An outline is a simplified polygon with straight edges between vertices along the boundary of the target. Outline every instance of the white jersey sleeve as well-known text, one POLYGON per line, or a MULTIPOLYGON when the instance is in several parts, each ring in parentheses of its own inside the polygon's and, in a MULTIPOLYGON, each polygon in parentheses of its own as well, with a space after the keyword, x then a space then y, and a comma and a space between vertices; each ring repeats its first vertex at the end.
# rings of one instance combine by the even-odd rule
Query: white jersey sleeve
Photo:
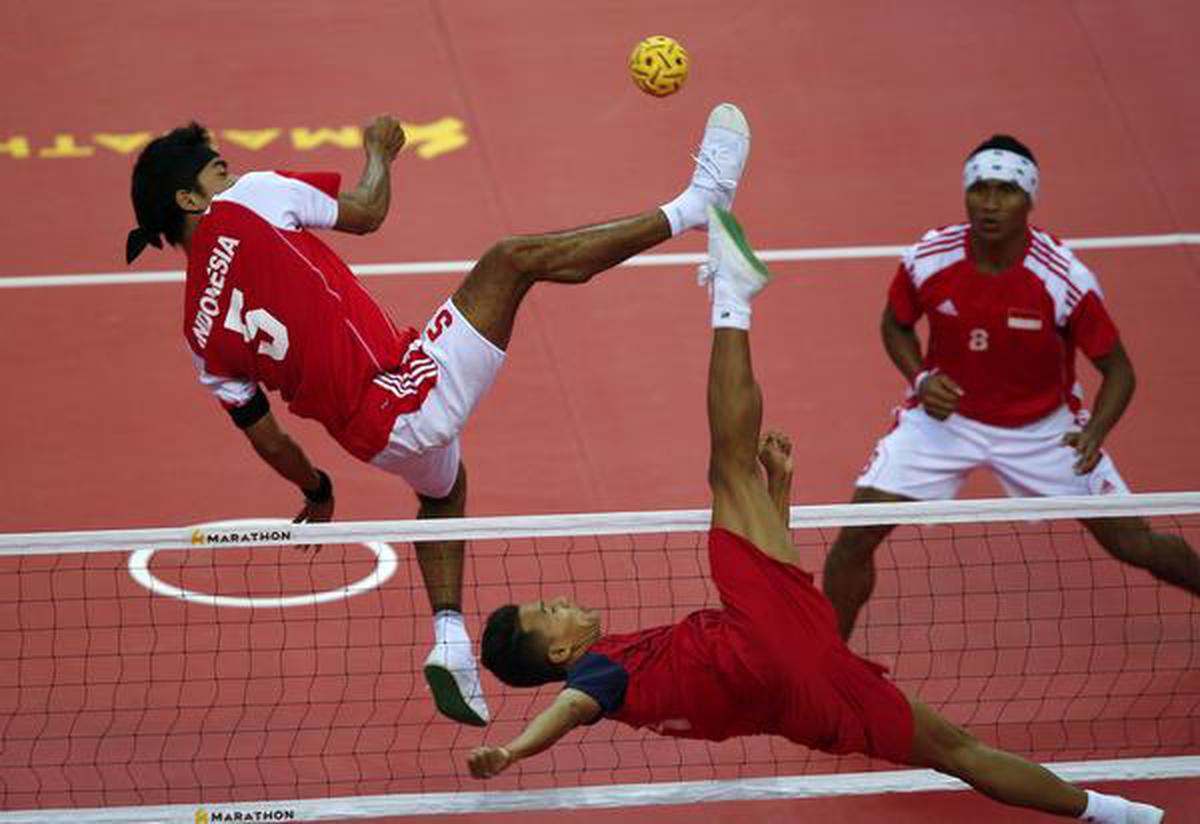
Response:
POLYGON ((215 201, 229 201, 245 207, 278 228, 294 231, 303 228, 329 229, 336 224, 338 217, 338 203, 335 197, 300 178, 271 172, 252 172, 242 175, 230 188, 214 197, 215 201))
POLYGON ((1065 327, 1078 306, 1089 293, 1094 293, 1099 300, 1104 301, 1098 280, 1088 267, 1079 260, 1068 247, 1052 235, 1035 227, 1031 227, 1032 241, 1022 264, 1041 280, 1055 307, 1055 321, 1057 326, 1065 327))
POLYGON ((227 409, 235 408, 243 406, 255 397, 258 391, 258 383, 213 375, 207 371, 205 361, 198 355, 191 351, 192 362, 197 370, 200 383, 213 394, 216 399, 227 409))

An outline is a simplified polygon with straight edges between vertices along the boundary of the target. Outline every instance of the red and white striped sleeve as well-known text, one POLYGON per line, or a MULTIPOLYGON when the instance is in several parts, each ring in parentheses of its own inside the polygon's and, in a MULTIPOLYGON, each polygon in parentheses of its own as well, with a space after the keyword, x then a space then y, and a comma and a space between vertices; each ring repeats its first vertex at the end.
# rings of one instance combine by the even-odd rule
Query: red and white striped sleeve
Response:
POLYGON ((1042 279, 1055 304, 1056 322, 1085 354, 1092 360, 1108 355, 1119 340, 1119 333, 1105 306, 1103 293, 1098 280, 1088 267, 1074 255, 1070 249, 1053 235, 1036 227, 1032 227, 1033 239, 1025 265, 1042 279))

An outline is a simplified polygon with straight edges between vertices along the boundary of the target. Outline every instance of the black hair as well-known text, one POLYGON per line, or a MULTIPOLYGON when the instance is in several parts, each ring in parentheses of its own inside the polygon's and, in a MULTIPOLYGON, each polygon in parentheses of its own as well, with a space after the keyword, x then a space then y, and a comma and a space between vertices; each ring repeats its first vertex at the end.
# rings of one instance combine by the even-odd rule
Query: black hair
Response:
POLYGON ((178 245, 182 240, 185 212, 176 204, 175 195, 178 190, 196 190, 199 172, 218 154, 211 148, 208 131, 197 122, 193 121, 187 125, 174 129, 150 142, 139 155, 132 172, 131 197, 139 229, 148 243, 159 246, 158 235, 162 234, 171 245, 178 245))
POLYGON ((564 669, 553 664, 547 659, 547 645, 545 640, 537 631, 523 631, 520 624, 518 607, 512 603, 494 610, 489 617, 481 641, 481 656, 484 666, 506 685, 516 687, 531 687, 566 679, 566 673, 564 669))
POLYGON ((1012 136, 1005 134, 994 134, 969 153, 968 159, 982 151, 997 149, 1012 152, 1026 158, 1036 166, 1037 162, 1031 150, 1024 144, 1012 136))

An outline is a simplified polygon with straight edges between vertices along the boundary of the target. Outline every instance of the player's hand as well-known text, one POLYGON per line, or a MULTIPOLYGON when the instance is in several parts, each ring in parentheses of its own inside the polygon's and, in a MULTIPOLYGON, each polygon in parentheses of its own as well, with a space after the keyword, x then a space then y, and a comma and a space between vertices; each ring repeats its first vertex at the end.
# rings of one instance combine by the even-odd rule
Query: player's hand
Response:
POLYGON ((1081 431, 1068 433, 1063 436, 1062 443, 1066 446, 1073 448, 1078 456, 1073 469, 1076 474, 1083 475, 1092 471, 1098 463, 1102 455, 1101 449, 1104 436, 1094 431, 1090 431, 1088 427, 1084 427, 1081 431))
POLYGON ((364 149, 368 154, 379 153, 389 162, 393 160, 404 146, 406 139, 406 135, 399 121, 389 115, 379 115, 364 129, 363 138, 364 149))
MULTIPOLYGON (((323 500, 315 501, 309 500, 306 496, 303 507, 295 517, 292 523, 323 523, 331 521, 335 510, 335 500, 331 487, 329 496, 323 500)), ((320 545, 312 544, 308 545, 297 545, 301 551, 318 550, 320 545)))
POLYGON ((944 373, 935 371, 923 379, 917 389, 919 399, 925 410, 929 415, 937 420, 944 420, 957 410, 959 399, 965 394, 963 389, 951 378, 944 373))
POLYGON ((775 430, 771 430, 761 435, 759 444, 758 457, 767 473, 768 479, 781 478, 789 478, 793 473, 792 444, 789 437, 785 433, 775 430))
POLYGON ((468 759, 468 766, 473 777, 482 779, 486 779, 498 775, 514 763, 515 759, 507 748, 501 747, 478 747, 472 751, 468 759))

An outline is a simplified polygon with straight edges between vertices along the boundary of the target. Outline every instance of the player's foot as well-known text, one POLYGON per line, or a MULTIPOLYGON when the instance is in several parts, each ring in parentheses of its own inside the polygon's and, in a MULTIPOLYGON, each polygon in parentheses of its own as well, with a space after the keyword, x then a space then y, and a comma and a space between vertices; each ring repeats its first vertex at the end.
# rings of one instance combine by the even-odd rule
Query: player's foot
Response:
POLYGON ((750 247, 740 225, 730 212, 716 206, 710 206, 708 210, 709 239, 708 260, 699 267, 699 283, 708 288, 713 306, 712 323, 714 327, 727 327, 749 330, 752 300, 770 279, 770 272, 750 247))
POLYGON ((424 674, 438 709, 444 715, 461 723, 474 726, 486 726, 491 718, 483 694, 477 665, 468 645, 445 643, 437 643, 425 661, 424 674))
POLYGON ((760 436, 758 455, 758 459, 765 471, 769 482, 774 480, 786 478, 790 479, 794 471, 794 467, 792 455, 792 444, 789 437, 784 433, 777 430, 770 430, 760 436))
POLYGON ((750 150, 750 128, 744 115, 738 107, 730 103, 721 103, 710 112, 698 152, 693 157, 696 163, 690 183, 686 190, 663 208, 671 224, 673 235, 687 230, 707 227, 709 206, 717 206, 728 210, 732 205, 750 150))
POLYGON ((696 164, 690 187, 710 193, 709 204, 727 210, 731 208, 750 150, 750 128, 745 116, 738 107, 730 103, 721 103, 711 111, 698 152, 694 157, 696 164))
POLYGON ((701 267, 700 282, 713 290, 715 301, 719 292, 726 291, 733 297, 748 304, 765 286, 772 275, 749 245, 741 225, 731 213, 721 207, 709 206, 708 261, 701 267))

